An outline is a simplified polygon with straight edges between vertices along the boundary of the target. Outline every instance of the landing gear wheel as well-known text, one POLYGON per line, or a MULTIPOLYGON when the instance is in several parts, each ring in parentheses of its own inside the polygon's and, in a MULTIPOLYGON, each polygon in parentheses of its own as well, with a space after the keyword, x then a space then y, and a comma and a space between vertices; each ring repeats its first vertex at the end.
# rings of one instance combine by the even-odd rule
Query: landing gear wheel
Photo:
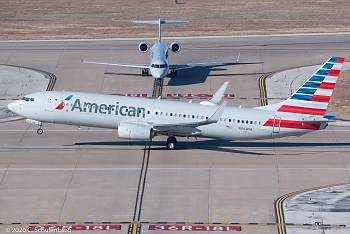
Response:
POLYGON ((145 70, 145 76, 149 76, 149 71, 147 70, 145 70))
POLYGON ((145 72, 146 71, 142 70, 142 76, 145 76, 145 72))
POLYGON ((177 77, 177 70, 174 70, 173 73, 174 76, 177 77))
POLYGON ((39 135, 43 134, 43 130, 44 129, 40 128, 38 129, 37 130, 37 134, 39 135))
POLYGON ((172 150, 173 150, 177 147, 176 146, 177 141, 175 137, 170 137, 167 139, 167 143, 166 145, 167 149, 172 150))

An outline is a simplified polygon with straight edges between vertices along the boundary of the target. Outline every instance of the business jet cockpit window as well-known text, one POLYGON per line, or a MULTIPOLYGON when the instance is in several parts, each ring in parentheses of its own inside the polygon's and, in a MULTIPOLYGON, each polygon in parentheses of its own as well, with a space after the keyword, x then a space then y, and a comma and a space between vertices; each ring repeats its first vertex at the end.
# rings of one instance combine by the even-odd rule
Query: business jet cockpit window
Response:
POLYGON ((154 68, 166 68, 166 64, 152 64, 151 67, 154 68))
POLYGON ((21 101, 22 100, 24 100, 28 102, 33 102, 34 100, 34 98, 22 97, 21 101))

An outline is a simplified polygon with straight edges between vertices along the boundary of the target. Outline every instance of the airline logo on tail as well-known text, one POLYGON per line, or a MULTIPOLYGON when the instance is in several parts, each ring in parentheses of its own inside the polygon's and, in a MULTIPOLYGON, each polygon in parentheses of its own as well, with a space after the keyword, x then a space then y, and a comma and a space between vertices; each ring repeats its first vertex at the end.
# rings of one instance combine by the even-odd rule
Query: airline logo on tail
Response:
POLYGON ((299 88, 290 98, 283 102, 283 105, 276 112, 282 112, 301 115, 307 115, 318 116, 323 117, 325 113, 337 80, 344 62, 344 58, 338 57, 332 57, 307 80, 302 87, 299 88))
MULTIPOLYGON (((58 110, 62 110, 64 107, 65 106, 65 102, 63 101, 61 101, 59 105, 54 109, 58 110)), ((73 97, 73 96, 74 95, 70 95, 68 96, 63 100, 68 101, 73 97)))

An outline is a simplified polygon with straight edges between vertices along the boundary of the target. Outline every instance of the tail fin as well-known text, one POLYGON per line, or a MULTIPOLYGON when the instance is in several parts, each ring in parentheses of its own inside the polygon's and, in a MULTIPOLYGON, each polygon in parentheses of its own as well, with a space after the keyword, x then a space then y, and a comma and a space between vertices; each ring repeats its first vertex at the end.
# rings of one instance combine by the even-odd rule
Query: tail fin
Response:
MULTIPOLYGON (((341 57, 331 57, 328 61, 321 66, 294 94, 292 96, 275 107, 276 112, 281 112, 300 115, 308 115, 322 117, 325 115, 327 107, 334 89, 343 64, 345 59, 341 57)), ((267 109, 273 110, 273 108, 266 106, 266 110, 267 109)), ((259 107, 260 109, 264 109, 263 107, 259 107)))
POLYGON ((158 19, 160 20, 135 20, 131 22, 135 23, 150 24, 158 24, 159 29, 158 30, 158 42, 161 42, 161 24, 175 24, 188 23, 188 21, 180 20, 164 20, 158 19))

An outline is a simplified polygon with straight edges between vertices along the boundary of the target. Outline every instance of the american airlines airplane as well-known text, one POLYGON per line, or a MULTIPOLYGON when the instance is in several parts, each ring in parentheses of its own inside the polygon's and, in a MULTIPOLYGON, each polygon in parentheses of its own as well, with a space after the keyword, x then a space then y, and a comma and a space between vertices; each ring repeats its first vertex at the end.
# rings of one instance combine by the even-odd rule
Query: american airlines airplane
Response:
POLYGON ((324 129, 337 113, 325 113, 344 60, 340 57, 332 57, 321 66, 290 98, 277 104, 252 108, 226 107, 227 101, 219 104, 229 82, 225 82, 210 100, 197 103, 156 99, 151 99, 88 93, 61 91, 49 91, 30 94, 7 105, 10 110, 26 118, 28 122, 40 125, 37 134, 43 134, 42 122, 117 129, 120 138, 136 140, 148 140, 154 136, 163 135, 168 136, 166 145, 168 149, 175 149, 177 142, 176 137, 196 137, 217 138, 231 140, 251 140, 277 138, 300 135, 310 132, 324 129))
POLYGON ((148 76, 150 72, 153 77, 157 79, 166 77, 168 73, 172 76, 177 76, 177 70, 190 68, 197 67, 215 67, 232 65, 253 64, 260 64, 261 62, 242 63, 238 62, 239 58, 235 61, 217 62, 192 63, 182 64, 169 64, 168 57, 168 49, 175 53, 179 52, 181 48, 180 43, 176 42, 172 42, 169 49, 165 44, 161 42, 161 24, 179 24, 186 23, 189 21, 177 20, 138 20, 132 21, 133 23, 152 24, 158 24, 159 29, 158 32, 158 42, 156 43, 150 48, 147 42, 141 42, 138 47, 141 52, 146 52, 149 48, 151 51, 150 60, 151 60, 150 64, 133 64, 114 62, 108 62, 88 61, 81 58, 81 62, 86 63, 98 64, 107 65, 111 65, 125 67, 139 68, 142 69, 142 76, 148 76))

